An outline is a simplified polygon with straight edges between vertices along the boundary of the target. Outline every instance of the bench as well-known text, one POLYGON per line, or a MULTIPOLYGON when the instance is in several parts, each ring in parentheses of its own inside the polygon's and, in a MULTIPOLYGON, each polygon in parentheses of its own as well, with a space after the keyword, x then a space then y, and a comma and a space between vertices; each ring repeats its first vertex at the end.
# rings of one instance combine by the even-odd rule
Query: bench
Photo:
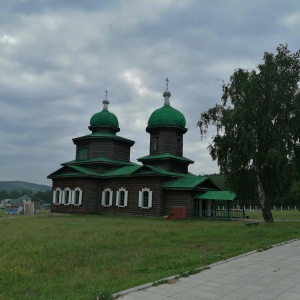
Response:
POLYGON ((255 221, 251 222, 248 222, 244 224, 248 227, 256 226, 259 225, 259 222, 255 221))

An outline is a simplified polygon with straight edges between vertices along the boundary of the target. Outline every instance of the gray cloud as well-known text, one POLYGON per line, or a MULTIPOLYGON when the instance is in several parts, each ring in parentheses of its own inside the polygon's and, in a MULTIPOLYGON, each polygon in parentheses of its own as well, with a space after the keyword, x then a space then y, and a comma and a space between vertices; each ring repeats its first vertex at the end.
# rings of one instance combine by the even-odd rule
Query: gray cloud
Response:
POLYGON ((61 163, 75 158, 75 148, 71 139, 89 133, 88 127, 91 116, 102 109, 105 88, 109 90, 109 110, 117 115, 121 128, 120 135, 136 141, 131 154, 132 161, 148 154, 149 137, 145 130, 150 113, 163 105, 164 78, 170 78, 171 104, 186 116, 188 130, 184 142, 184 155, 196 162, 189 170, 198 174, 218 172, 216 162, 212 162, 207 149, 211 138, 201 139, 196 124, 201 112, 216 104, 221 96, 221 79, 227 81, 236 68, 254 68, 261 62, 264 51, 274 51, 280 43, 287 43, 292 51, 298 50, 298 41, 300 6, 298 1, 260 0, 250 1, 222 0, 216 1, 192 0, 186 1, 164 0, 97 1, 28 0, 10 1, 0 0, 0 121, 0 180, 20 180, 50 184, 46 176, 58 168, 61 163))

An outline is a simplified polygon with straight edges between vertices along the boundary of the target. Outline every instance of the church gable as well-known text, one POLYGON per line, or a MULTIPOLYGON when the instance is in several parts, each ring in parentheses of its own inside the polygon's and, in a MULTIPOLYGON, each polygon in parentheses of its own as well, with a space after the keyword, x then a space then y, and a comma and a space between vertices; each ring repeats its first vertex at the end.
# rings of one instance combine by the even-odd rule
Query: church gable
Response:
POLYGON ((101 175, 99 173, 87 168, 82 167, 73 165, 66 165, 54 172, 49 175, 48 178, 53 179, 51 178, 64 177, 69 177, 88 176, 97 176, 101 175))
POLYGON ((75 160, 67 162, 62 164, 63 166, 68 165, 79 166, 93 170, 100 173, 104 173, 111 170, 125 166, 130 166, 135 165, 134 163, 115 160, 110 159, 106 157, 101 156, 90 159, 80 160, 75 160))

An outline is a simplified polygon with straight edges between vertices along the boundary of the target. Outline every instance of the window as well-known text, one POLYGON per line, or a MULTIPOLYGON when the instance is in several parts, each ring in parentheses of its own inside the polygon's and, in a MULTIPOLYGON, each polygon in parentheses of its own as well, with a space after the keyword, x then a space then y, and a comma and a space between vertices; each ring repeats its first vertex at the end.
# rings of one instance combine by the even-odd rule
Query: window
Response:
POLYGON ((181 137, 177 137, 177 152, 181 152, 182 150, 182 138, 181 137))
POLYGON ((61 202, 62 194, 62 190, 60 188, 56 188, 53 192, 53 203, 56 204, 60 204, 61 202))
POLYGON ((110 194, 109 190, 108 192, 107 190, 105 193, 105 205, 108 206, 109 206, 110 194))
POLYGON ((88 150, 86 149, 80 149, 78 153, 78 160, 86 160, 88 157, 88 150))
POLYGON ((140 191, 139 192, 139 207, 143 209, 148 209, 152 207, 152 191, 148 188, 144 188, 140 191))
POLYGON ((72 194, 71 189, 67 187, 67 188, 64 189, 62 196, 62 204, 67 205, 71 204, 72 200, 72 196, 71 198, 72 194))
POLYGON ((148 207, 149 205, 148 206, 149 202, 149 193, 148 191, 144 191, 142 195, 142 206, 144 207, 148 207))
POLYGON ((72 201, 73 205, 78 205, 78 206, 82 204, 82 192, 81 188, 77 187, 76 187, 72 193, 72 201))
POLYGON ((120 197, 119 200, 119 204, 120 206, 124 206, 125 200, 125 191, 120 191, 119 196, 120 197))
POLYGON ((102 191, 102 206, 107 207, 112 206, 113 191, 109 188, 107 188, 102 191))
POLYGON ((156 135, 153 139, 153 150, 155 151, 159 150, 159 139, 156 135))
POLYGON ((122 187, 117 191, 116 202, 116 206, 121 207, 126 207, 127 205, 128 195, 128 191, 123 187, 122 187))

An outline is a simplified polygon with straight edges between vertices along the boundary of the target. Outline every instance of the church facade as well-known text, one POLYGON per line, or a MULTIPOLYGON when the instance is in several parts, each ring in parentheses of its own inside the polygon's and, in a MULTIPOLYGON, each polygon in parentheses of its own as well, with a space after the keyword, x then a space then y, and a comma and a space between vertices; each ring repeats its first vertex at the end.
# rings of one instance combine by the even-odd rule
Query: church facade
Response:
POLYGON ((229 192, 222 192, 208 177, 195 175, 188 172, 188 166, 194 162, 183 156, 183 136, 187 132, 185 116, 170 105, 171 92, 167 88, 163 94, 164 100, 164 105, 153 112, 149 118, 146 130, 150 137, 149 154, 138 159, 138 164, 130 161, 130 151, 135 142, 117 135, 120 130, 117 117, 107 109, 109 102, 106 98, 103 102, 103 110, 91 116, 89 129, 91 134, 73 139, 76 149, 75 159, 61 164, 62 167, 48 176, 53 182, 53 200, 51 206, 51 212, 56 213, 85 214, 101 214, 139 216, 172 216, 178 207, 183 211, 183 217, 191 218, 198 216, 200 211, 213 211, 214 200, 234 200, 229 192))

